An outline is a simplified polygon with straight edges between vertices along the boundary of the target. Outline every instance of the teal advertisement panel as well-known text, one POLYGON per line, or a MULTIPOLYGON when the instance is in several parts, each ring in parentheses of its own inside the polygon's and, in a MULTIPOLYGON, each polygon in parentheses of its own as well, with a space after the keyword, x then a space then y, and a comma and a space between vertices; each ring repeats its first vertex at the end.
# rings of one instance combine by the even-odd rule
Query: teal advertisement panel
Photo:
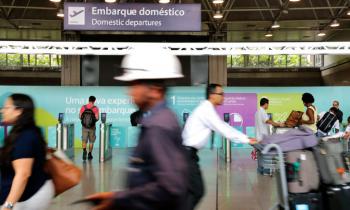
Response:
MULTIPOLYGON (((130 114, 136 110, 136 109, 127 93, 127 87, 63 87, 23 86, 0 86, 0 103, 2 104, 7 96, 15 92, 28 94, 34 99, 36 106, 36 121, 38 125, 42 127, 49 145, 56 145, 56 128, 58 113, 65 113, 65 123, 75 123, 75 147, 81 147, 81 124, 79 118, 79 111, 82 106, 87 103, 89 95, 93 95, 97 97, 96 105, 100 108, 100 112, 107 112, 107 121, 113 124, 111 132, 111 140, 112 146, 121 148, 128 147, 134 147, 137 143, 137 138, 139 131, 139 127, 131 127, 130 122, 130 114)), ((350 98, 345 96, 350 92, 350 87, 226 87, 224 89, 226 94, 253 94, 257 96, 256 100, 252 100, 258 107, 258 101, 262 96, 271 97, 273 103, 271 103, 268 111, 272 113, 276 112, 275 116, 285 116, 285 113, 294 108, 298 110, 304 108, 301 99, 302 93, 309 92, 315 96, 315 104, 319 112, 328 110, 332 104, 333 99, 340 101, 340 107, 344 114, 344 122, 350 113, 350 98)), ((189 113, 190 115, 193 110, 201 101, 205 99, 205 87, 174 87, 169 89, 167 96, 168 105, 172 108, 177 115, 179 121, 183 126, 183 113, 189 113)), ((250 136, 254 137, 254 125, 248 124, 242 126, 236 124, 237 128, 243 131, 250 136)), ((249 110, 244 114, 244 110, 228 110, 231 112, 242 112, 242 116, 252 116, 249 110)), ((221 137, 215 134, 215 146, 221 146, 221 137)), ((97 130, 97 139, 96 146, 99 147, 99 133, 97 130)), ((256 107, 248 105, 246 109, 254 109, 256 107)), ((246 122, 254 120, 248 117, 246 122)), ((237 148, 244 145, 237 144, 237 148)), ((233 105, 231 109, 235 109, 233 105)), ((0 129, 0 133, 4 132, 0 129)))

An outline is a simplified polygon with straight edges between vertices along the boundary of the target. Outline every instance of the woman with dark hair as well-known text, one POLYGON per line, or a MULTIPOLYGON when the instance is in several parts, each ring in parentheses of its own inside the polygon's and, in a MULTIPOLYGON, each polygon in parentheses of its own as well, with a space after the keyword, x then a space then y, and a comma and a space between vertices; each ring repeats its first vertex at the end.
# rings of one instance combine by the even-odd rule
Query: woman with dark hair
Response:
POLYGON ((306 109, 306 110, 302 116, 302 118, 299 123, 304 126, 310 129, 315 133, 317 133, 317 125, 316 127, 317 119, 317 110, 315 106, 313 105, 314 101, 314 98, 312 94, 308 93, 304 93, 302 96, 302 100, 306 109))
POLYGON ((0 187, 0 204, 2 204, 1 210, 43 210, 48 208, 54 195, 54 186, 47 173, 44 172, 44 164, 46 160, 46 144, 40 130, 35 124, 34 113, 35 108, 32 100, 29 96, 22 94, 12 94, 7 99, 1 109, 2 118, 3 122, 13 126, 9 134, 5 139, 4 146, 1 150, 0 155, 1 184, 0 187))

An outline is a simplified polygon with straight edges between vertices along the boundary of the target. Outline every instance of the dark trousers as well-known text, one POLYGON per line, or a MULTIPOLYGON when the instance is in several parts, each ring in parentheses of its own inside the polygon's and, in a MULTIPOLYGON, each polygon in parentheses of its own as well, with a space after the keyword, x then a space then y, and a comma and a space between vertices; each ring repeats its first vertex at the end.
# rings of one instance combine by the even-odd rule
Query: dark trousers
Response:
POLYGON ((204 185, 202 176, 198 162, 199 162, 199 158, 197 154, 197 149, 191 148, 192 147, 187 147, 187 152, 189 156, 189 192, 187 200, 187 210, 193 210, 203 196, 204 194, 204 185))

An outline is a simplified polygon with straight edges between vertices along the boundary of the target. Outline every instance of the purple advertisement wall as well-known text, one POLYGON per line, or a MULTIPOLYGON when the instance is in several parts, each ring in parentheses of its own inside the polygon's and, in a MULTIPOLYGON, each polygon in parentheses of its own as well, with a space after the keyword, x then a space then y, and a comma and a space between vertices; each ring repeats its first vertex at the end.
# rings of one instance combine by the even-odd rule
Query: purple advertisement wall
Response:
POLYGON ((255 126, 254 116, 257 109, 257 95, 254 93, 227 93, 223 96, 225 97, 223 105, 218 106, 217 110, 222 120, 224 113, 230 113, 230 125, 242 128, 243 132, 246 133, 246 128, 248 127, 255 126))
POLYGON ((64 3, 64 30, 101 30, 124 31, 201 31, 201 4, 152 4, 130 3, 115 4, 99 3, 64 3))

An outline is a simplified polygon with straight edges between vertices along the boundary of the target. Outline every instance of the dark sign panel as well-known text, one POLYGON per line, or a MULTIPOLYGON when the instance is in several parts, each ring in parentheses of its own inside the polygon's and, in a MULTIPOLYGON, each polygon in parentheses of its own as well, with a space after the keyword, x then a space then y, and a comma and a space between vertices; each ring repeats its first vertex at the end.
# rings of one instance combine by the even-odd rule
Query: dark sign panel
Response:
POLYGON ((123 31, 201 31, 201 4, 142 4, 134 3, 118 4, 96 3, 64 3, 64 30, 100 30, 123 31))

